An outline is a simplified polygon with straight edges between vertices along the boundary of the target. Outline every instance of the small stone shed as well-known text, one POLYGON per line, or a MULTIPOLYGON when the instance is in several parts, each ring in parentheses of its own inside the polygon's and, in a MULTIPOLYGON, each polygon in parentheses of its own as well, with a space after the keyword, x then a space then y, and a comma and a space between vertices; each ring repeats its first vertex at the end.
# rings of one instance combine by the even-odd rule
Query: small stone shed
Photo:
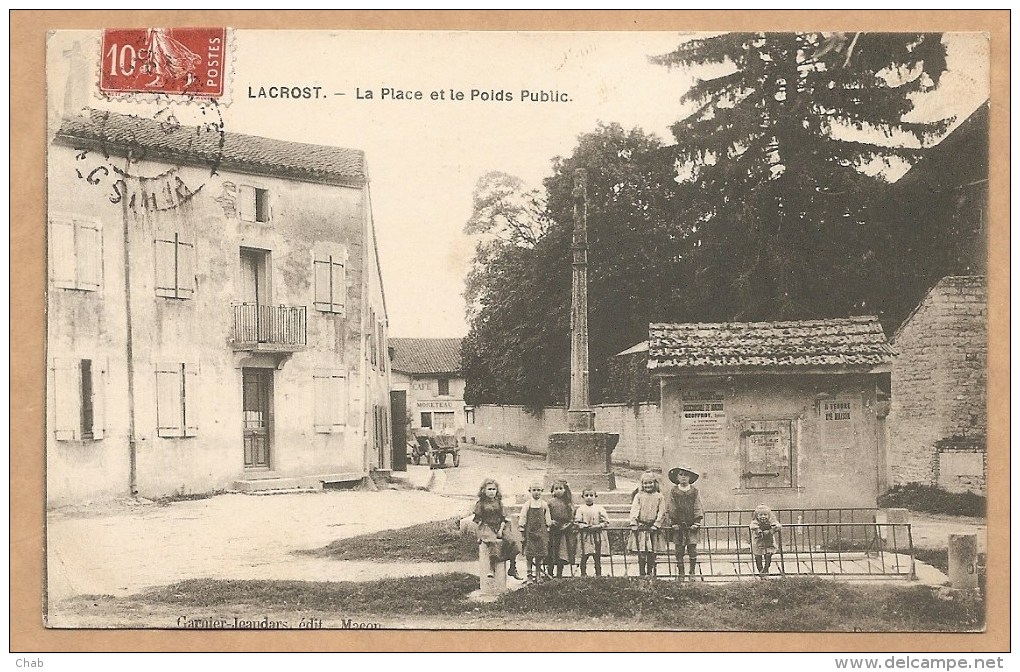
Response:
POLYGON ((886 416, 889 410, 890 372, 894 353, 876 317, 868 316, 820 320, 742 323, 650 324, 648 370, 660 381, 663 429, 663 472, 676 465, 688 465, 702 474, 699 486, 706 509, 752 509, 762 501, 776 508, 875 507, 877 496, 886 489, 886 416))
POLYGON ((895 393, 890 413, 890 477, 893 484, 917 482, 954 491, 971 491, 984 494, 986 473, 987 389, 987 289, 985 276, 951 276, 942 279, 933 287, 894 334, 892 340, 897 352, 892 374, 895 393))

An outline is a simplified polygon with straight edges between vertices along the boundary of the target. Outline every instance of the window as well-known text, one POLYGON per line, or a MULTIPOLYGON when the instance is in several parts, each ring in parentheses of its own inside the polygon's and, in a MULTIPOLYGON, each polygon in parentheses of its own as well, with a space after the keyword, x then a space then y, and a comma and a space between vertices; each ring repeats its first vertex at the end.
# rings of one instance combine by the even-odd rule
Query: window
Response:
POLYGON ((98 440, 104 438, 104 414, 105 366, 95 359, 55 358, 51 369, 53 373, 52 385, 54 402, 53 431, 57 440, 98 440))
POLYGON ((424 429, 432 429, 432 412, 421 412, 421 421, 420 426, 424 429))
POLYGON ((438 378, 438 396, 450 396, 450 382, 448 378, 438 378))
POLYGON ((49 247, 50 251, 50 271, 55 287, 87 291, 96 291, 100 288, 102 275, 102 246, 100 222, 91 219, 65 216, 58 216, 51 219, 49 247))
POLYGON ((315 307, 322 312, 344 313, 346 300, 346 281, 345 266, 347 257, 346 250, 341 249, 329 251, 317 248, 314 261, 315 307))
POLYGON ((243 221, 265 223, 271 221, 271 206, 269 190, 248 185, 241 185, 239 189, 238 202, 238 209, 240 217, 243 221))
POLYGON ((368 341, 369 359, 374 368, 377 364, 377 344, 376 340, 377 336, 374 328, 375 322, 375 316, 374 309, 369 308, 369 319, 368 323, 371 329, 367 341, 368 341))
POLYGON ((464 414, 465 412, 465 423, 471 425, 475 424, 475 412, 474 408, 470 407, 465 407, 464 414))
POLYGON ((455 422, 455 414, 452 412, 433 412, 432 425, 433 423, 433 429, 438 432, 454 431, 456 429, 455 422))
POLYGON ((793 487, 793 455, 792 420, 756 420, 745 422, 741 437, 741 471, 742 487, 752 489, 793 487))
POLYGON ((169 362, 157 364, 156 372, 157 435, 164 438, 193 437, 197 435, 198 425, 198 410, 199 404, 196 397, 197 387, 196 382, 198 367, 193 363, 169 362))
POLYGON ((332 433, 342 431, 347 422, 348 405, 347 394, 347 383, 344 371, 340 370, 321 370, 313 373, 314 415, 314 430, 318 433, 332 433))
POLYGON ((80 363, 80 370, 81 426, 80 424, 81 436, 84 439, 93 439, 94 408, 93 401, 93 385, 91 360, 87 359, 83 359, 80 363))
POLYGON ((180 299, 189 299, 193 297, 195 289, 195 246, 193 240, 188 236, 179 232, 167 232, 155 239, 155 291, 157 296, 180 299))

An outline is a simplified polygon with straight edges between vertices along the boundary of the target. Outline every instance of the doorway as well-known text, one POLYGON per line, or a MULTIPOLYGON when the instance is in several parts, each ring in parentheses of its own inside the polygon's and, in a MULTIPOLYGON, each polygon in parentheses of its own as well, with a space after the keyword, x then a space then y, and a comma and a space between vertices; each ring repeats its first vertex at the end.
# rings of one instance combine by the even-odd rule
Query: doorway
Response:
POLYGON ((269 338, 269 328, 271 324, 271 317, 269 313, 270 295, 271 290, 269 280, 270 259, 268 251, 250 248, 240 248, 240 259, 241 298, 244 315, 243 324, 246 333, 242 336, 242 340, 253 342, 267 342, 269 338))
POLYGON ((273 369, 243 368, 242 373, 244 468, 252 470, 269 470, 271 465, 272 407, 273 369))

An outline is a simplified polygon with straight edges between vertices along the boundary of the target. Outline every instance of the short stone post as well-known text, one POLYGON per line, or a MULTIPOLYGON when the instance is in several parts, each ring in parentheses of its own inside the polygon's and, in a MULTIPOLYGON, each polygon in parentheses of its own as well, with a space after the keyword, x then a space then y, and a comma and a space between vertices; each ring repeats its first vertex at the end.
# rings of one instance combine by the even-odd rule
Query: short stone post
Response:
POLYGON ((978 554, 977 535, 973 534, 950 534, 948 540, 948 557, 950 585, 956 589, 974 589, 978 587, 977 559, 978 554))
POLYGON ((479 563, 480 595, 486 597, 490 596, 495 597, 508 591, 507 583, 506 562, 501 562, 497 563, 492 577, 487 576, 492 569, 490 562, 490 557, 488 545, 480 542, 479 547, 479 563))

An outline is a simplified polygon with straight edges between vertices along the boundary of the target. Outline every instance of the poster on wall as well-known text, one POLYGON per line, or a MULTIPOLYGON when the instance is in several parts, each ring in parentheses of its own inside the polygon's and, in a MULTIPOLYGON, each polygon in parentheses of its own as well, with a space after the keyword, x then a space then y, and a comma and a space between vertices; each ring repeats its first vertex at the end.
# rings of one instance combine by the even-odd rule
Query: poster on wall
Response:
POLYGON ((856 436, 853 425, 853 416, 860 411, 854 408, 849 400, 832 399, 821 402, 819 413, 821 417, 821 449, 825 452, 843 452, 856 445, 856 436))
POLYGON ((681 427, 681 444, 685 449, 701 455, 712 455, 722 453, 725 443, 725 434, 726 420, 724 396, 722 392, 714 391, 686 391, 682 393, 683 405, 681 427))

